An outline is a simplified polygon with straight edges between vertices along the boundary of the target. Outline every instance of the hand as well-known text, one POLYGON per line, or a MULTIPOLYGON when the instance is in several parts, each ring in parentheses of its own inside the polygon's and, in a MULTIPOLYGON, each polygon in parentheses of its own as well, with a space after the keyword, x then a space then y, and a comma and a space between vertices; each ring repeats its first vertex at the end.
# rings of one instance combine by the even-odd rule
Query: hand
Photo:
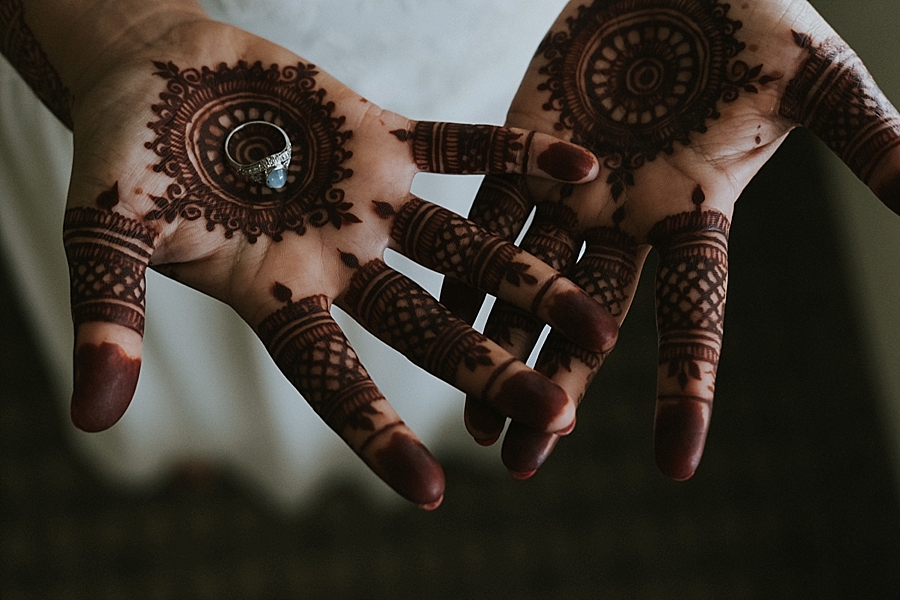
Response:
POLYGON ((59 113, 67 114, 65 99, 71 98, 76 150, 64 229, 72 286, 72 308, 76 331, 72 419, 82 430, 103 430, 117 421, 130 401, 140 372, 146 266, 230 304, 254 328, 283 372, 318 413, 376 473, 404 497, 429 509, 439 505, 445 482, 439 465, 382 396, 329 312, 333 303, 419 366, 480 399, 496 411, 539 431, 566 433, 574 422, 575 403, 563 390, 452 315, 412 281, 389 268, 382 259, 386 247, 496 295, 552 324, 598 352, 612 345, 617 328, 608 313, 571 282, 540 261, 456 215, 409 194, 413 176, 420 171, 447 173, 526 172, 573 182, 593 179, 599 168, 591 153, 550 136, 500 127, 414 122, 375 106, 312 65, 278 46, 195 13, 134 47, 107 52, 80 77, 76 92, 57 94, 59 113), (288 134, 292 147, 289 166, 272 187, 245 178, 227 163, 226 151, 238 163, 251 164, 286 147, 279 128, 288 134))
MULTIPOLYGON (((602 160, 601 175, 585 186, 555 185, 515 175, 488 176, 474 204, 469 218, 508 239, 516 237, 533 205, 537 213, 520 246, 579 283, 621 323, 628 311, 642 266, 651 246, 660 254, 656 287, 659 340, 658 396, 655 421, 655 454, 662 472, 678 481, 691 477, 697 468, 708 431, 721 344, 728 270, 727 247, 733 206, 741 191, 796 125, 810 127, 895 213, 900 213, 900 118, 856 56, 804 0, 777 0, 727 4, 718 0, 586 0, 569 4, 540 45, 510 109, 507 124, 546 131, 588 147, 602 160)), ((579 399, 605 356, 576 345, 552 331, 535 366, 579 399)), ((528 357, 542 325, 512 305, 497 302, 484 331, 515 356, 528 357)), ((514 422, 505 437, 502 457, 512 471, 530 475, 546 458, 559 438, 514 422)), ((467 422, 476 439, 496 441, 505 418, 475 397, 467 399, 467 422)), ((457 314, 472 321, 484 295, 448 279, 441 300, 457 314)))

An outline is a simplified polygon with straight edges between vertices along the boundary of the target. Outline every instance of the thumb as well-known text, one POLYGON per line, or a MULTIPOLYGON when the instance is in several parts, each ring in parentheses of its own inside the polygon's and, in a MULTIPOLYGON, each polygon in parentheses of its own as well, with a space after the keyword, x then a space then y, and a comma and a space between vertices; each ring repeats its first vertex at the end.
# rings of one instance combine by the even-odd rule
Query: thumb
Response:
MULTIPOLYGON (((145 297, 145 272, 154 247, 156 233, 139 222, 107 209, 80 207, 68 209, 64 223, 64 241, 70 274, 72 315, 75 329, 74 370, 74 388, 71 403, 71 416, 74 424, 84 431, 101 431, 114 425, 128 408, 136 387, 141 363, 145 297)), ((107 194, 118 193, 115 185, 107 194)))

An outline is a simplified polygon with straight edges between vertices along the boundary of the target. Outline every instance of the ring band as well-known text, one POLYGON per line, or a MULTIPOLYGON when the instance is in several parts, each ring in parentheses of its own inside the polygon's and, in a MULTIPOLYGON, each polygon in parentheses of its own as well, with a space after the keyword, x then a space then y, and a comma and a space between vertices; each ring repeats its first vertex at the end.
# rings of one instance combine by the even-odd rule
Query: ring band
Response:
POLYGON ((292 147, 288 135, 281 127, 266 121, 249 121, 239 125, 230 132, 225 141, 225 156, 230 166, 247 179, 260 184, 265 184, 268 188, 277 189, 283 187, 287 181, 287 168, 290 163, 292 147), (274 154, 267 156, 260 160, 249 164, 242 164, 233 159, 229 151, 229 146, 233 135, 248 125, 265 125, 276 129, 282 134, 285 144, 284 149, 274 154))

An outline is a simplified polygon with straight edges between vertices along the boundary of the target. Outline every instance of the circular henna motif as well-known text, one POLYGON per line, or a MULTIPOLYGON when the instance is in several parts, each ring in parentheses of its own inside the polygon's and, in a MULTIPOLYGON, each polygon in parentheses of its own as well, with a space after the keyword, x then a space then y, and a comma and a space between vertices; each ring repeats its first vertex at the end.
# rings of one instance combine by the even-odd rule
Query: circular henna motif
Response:
MULTIPOLYGON (((316 88, 314 65, 263 68, 261 64, 239 63, 233 67, 222 64, 215 69, 181 69, 171 64, 157 63, 158 75, 167 80, 166 92, 160 95, 162 103, 152 107, 159 120, 148 125, 158 134, 154 142, 146 144, 161 158, 152 168, 175 179, 164 197, 152 197, 159 208, 146 216, 147 220, 184 218, 190 220, 205 219, 210 232, 221 225, 227 238, 241 232, 251 243, 263 235, 279 241, 286 230, 302 235, 309 226, 340 225, 359 220, 349 211, 352 205, 344 201, 343 190, 333 186, 351 176, 353 172, 341 165, 352 155, 344 147, 352 132, 340 130, 345 119, 333 116, 334 104, 324 101, 325 91, 316 88), (286 131, 291 141, 291 158, 285 185, 278 190, 247 180, 233 170, 226 161, 224 143, 230 131, 248 121, 269 121, 286 131)), ((236 133, 229 144, 232 157, 240 163, 251 163, 284 149, 284 140, 275 128, 251 125, 236 133)))
POLYGON ((549 62, 539 71, 549 77, 538 88, 550 92, 550 99, 543 108, 560 112, 557 128, 571 130, 574 142, 584 144, 601 157, 613 171, 612 177, 623 183, 631 183, 629 172, 654 159, 661 152, 672 153, 676 142, 688 145, 692 133, 705 133, 708 121, 719 117, 717 104, 737 99, 737 89, 747 89, 760 71, 733 59, 745 46, 733 36, 742 24, 726 17, 730 7, 715 0, 595 0, 591 5, 579 7, 577 14, 567 20, 568 30, 547 36, 539 51, 549 62))

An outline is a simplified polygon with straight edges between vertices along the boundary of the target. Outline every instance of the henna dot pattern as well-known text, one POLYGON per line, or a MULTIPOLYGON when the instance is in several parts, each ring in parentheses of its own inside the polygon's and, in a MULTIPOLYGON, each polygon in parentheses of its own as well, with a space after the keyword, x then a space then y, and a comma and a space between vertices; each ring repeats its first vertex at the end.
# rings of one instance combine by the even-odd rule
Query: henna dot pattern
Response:
POLYGON ((586 146, 605 161, 614 197, 617 201, 628 185, 634 185, 633 172, 662 153, 673 153, 676 144, 689 145, 693 133, 705 133, 709 121, 719 119, 718 103, 736 101, 741 91, 753 93, 772 77, 760 78, 762 64, 753 68, 735 58, 746 46, 734 37, 743 24, 727 17, 730 6, 714 0, 598 0, 578 8, 577 14, 567 19, 568 30, 549 33, 537 52, 549 61, 539 72, 548 77, 537 88, 551 93, 543 109, 560 113, 557 130, 572 130, 572 141, 586 146))
MULTIPOLYGON (((326 100, 326 90, 317 87, 315 65, 301 63, 283 67, 241 62, 233 66, 223 63, 214 69, 207 67, 182 69, 171 63, 156 62, 156 75, 167 81, 165 91, 160 94, 160 103, 151 107, 157 119, 147 125, 156 133, 156 140, 145 145, 160 158, 152 169, 173 178, 164 196, 150 196, 158 208, 144 217, 148 220, 205 220, 209 232, 221 228, 227 239, 239 232, 252 243, 264 235, 278 242, 286 230, 302 236, 309 227, 340 226, 358 221, 338 184, 352 176, 352 170, 343 165, 353 154, 345 147, 353 132, 342 129, 345 117, 335 115, 335 103, 326 100), (291 139, 292 155, 284 186, 279 191, 244 179, 228 166, 224 153, 224 141, 231 130, 248 121, 266 121, 281 127, 291 139)), ((237 133, 229 149, 238 163, 251 163, 284 148, 284 140, 273 127, 249 126, 237 133)))

